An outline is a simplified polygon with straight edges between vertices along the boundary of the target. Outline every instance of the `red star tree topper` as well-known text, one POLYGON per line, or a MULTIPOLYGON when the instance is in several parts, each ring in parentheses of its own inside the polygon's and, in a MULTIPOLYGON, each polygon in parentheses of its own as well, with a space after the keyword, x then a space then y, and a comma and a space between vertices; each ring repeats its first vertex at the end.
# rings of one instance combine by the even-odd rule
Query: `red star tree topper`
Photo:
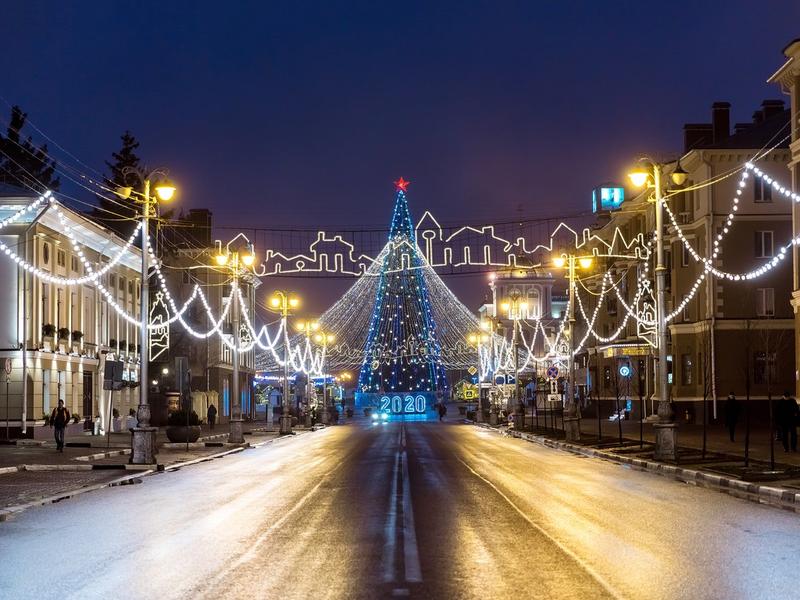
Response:
POLYGON ((407 192, 407 188, 410 183, 410 181, 404 180, 405 179, 401 176, 398 180, 394 182, 397 191, 407 192))

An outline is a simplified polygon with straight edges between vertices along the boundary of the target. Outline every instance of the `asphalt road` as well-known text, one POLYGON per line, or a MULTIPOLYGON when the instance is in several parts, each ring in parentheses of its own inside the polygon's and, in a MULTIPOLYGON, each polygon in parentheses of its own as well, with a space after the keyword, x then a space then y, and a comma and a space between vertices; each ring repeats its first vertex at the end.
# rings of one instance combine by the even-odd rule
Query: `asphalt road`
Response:
POLYGON ((142 484, 98 491, 26 512, 0 526, 0 597, 7 598, 385 598, 396 597, 427 598, 787 598, 800 596, 800 516, 595 459, 571 455, 457 423, 399 421, 378 425, 362 422, 305 435, 174 472, 145 477, 142 484))

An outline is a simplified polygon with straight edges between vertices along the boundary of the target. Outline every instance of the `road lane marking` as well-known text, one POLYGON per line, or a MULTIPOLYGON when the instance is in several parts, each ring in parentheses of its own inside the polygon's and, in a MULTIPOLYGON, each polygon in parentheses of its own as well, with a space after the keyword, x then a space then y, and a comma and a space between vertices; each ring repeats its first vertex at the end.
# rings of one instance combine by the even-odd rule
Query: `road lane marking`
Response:
POLYGON ((400 452, 395 454, 395 459, 392 474, 392 486, 387 514, 386 524, 384 529, 386 541, 383 557, 383 576, 384 582, 392 582, 395 578, 396 536, 397 506, 397 488, 399 473, 400 452))
POLYGON ((583 560, 578 555, 556 539, 540 526, 536 523, 524 512, 503 492, 492 482, 476 471, 459 457, 455 457, 462 464, 475 476, 480 479, 490 487, 500 496, 533 528, 549 540, 583 569, 594 579, 613 597, 621 600, 626 597, 619 592, 601 575, 590 565, 583 560))
POLYGON ((405 578, 407 582, 418 582, 422 581, 421 571, 412 505, 410 489, 410 481, 408 469, 408 457, 404 448, 403 453, 403 493, 402 497, 403 507, 403 538, 405 570, 405 578))

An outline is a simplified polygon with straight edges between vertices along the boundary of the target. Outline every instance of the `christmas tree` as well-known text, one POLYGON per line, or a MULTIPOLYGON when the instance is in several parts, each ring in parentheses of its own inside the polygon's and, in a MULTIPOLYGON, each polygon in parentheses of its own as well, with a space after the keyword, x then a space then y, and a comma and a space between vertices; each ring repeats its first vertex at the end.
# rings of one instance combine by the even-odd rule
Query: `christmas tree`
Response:
POLYGON ((408 182, 401 177, 395 184, 397 191, 387 246, 378 258, 380 262, 379 282, 364 351, 364 357, 359 378, 359 389, 364 394, 383 394, 419 392, 430 398, 436 393, 446 391, 448 385, 424 273, 426 262, 418 248, 406 197, 408 182))

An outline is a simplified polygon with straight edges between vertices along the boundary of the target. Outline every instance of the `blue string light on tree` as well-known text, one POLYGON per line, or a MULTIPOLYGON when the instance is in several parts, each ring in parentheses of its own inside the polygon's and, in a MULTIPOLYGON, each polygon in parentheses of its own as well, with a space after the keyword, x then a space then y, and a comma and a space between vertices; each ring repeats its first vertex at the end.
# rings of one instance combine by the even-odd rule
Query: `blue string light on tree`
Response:
POLYGON ((423 273, 425 262, 416 245, 415 232, 406 197, 408 182, 401 177, 395 184, 396 188, 395 204, 389 232, 390 250, 383 256, 377 290, 359 378, 357 401, 360 405, 378 405, 379 409, 395 412, 421 412, 419 408, 430 404, 438 393, 447 392, 448 384, 423 273), (418 402, 418 398, 425 398, 425 403, 418 402))

